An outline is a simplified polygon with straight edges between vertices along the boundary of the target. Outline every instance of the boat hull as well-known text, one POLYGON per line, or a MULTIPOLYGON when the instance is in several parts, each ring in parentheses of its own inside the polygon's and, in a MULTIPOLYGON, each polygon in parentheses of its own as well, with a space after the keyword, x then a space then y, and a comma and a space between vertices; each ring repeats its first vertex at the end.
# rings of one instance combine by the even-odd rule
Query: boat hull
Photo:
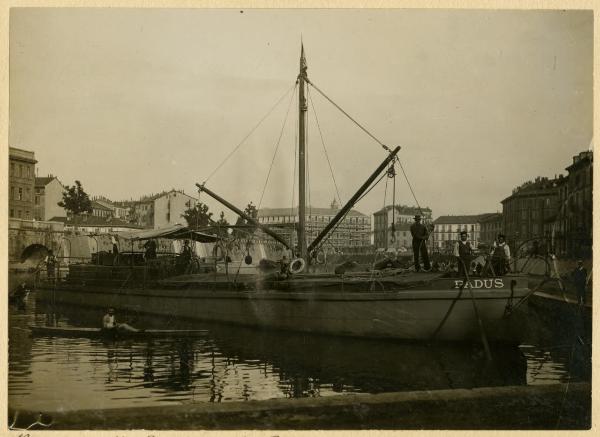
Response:
POLYGON ((40 289, 36 295, 39 299, 71 304, 104 307, 113 306, 123 311, 165 315, 174 317, 223 322, 264 328, 336 335, 414 340, 429 340, 433 339, 457 341, 478 340, 481 334, 476 315, 481 318, 486 334, 491 341, 518 342, 518 330, 507 309, 528 293, 528 288, 507 287, 496 289, 453 289, 454 280, 443 279, 409 289, 382 292, 364 291, 330 291, 308 290, 299 291, 263 290, 227 291, 191 287, 175 289, 169 288, 121 289, 88 285, 78 288, 62 284, 40 289))

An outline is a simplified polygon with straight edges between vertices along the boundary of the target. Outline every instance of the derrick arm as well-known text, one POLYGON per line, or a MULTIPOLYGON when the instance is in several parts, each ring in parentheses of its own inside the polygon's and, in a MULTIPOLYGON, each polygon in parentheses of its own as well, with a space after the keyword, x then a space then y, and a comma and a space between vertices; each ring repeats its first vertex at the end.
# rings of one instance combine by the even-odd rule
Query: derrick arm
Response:
POLYGON ((371 184, 383 170, 385 170, 390 162, 394 160, 401 147, 397 146, 379 166, 367 180, 358 190, 354 195, 343 207, 327 226, 321 232, 310 245, 306 251, 310 254, 345 215, 354 205, 371 184))
POLYGON ((266 226, 260 223, 252 217, 247 214, 232 204, 210 190, 204 186, 204 184, 201 185, 197 183, 196 184, 200 191, 204 192, 230 209, 241 217, 246 220, 253 225, 260 229, 283 245, 288 249, 291 249, 288 243, 279 235, 266 226))

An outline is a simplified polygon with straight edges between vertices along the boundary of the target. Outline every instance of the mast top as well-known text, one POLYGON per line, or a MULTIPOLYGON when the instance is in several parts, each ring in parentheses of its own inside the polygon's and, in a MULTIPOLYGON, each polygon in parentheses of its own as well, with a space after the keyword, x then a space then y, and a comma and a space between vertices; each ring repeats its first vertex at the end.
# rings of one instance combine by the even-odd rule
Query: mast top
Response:
POLYGON ((300 66, 300 75, 304 77, 306 77, 307 66, 304 49, 303 44, 304 43, 301 43, 301 47, 300 66))

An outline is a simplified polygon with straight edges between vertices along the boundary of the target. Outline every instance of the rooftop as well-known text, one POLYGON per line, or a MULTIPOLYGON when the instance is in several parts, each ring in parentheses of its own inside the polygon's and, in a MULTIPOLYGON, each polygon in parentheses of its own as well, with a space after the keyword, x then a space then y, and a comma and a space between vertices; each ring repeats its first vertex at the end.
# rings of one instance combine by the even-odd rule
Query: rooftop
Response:
POLYGON ((583 151, 573 157, 573 163, 567 167, 566 168, 567 171, 571 171, 579 167, 587 164, 593 162, 593 152, 591 151, 583 151))
POLYGON ((479 222, 482 223, 486 223, 491 222, 502 219, 502 213, 491 213, 487 214, 481 214, 479 222))
MULTIPOLYGON (((298 215, 298 208, 297 207, 293 208, 263 208, 258 211, 258 217, 275 216, 294 216, 298 215)), ((326 208, 312 207, 306 206, 306 214, 310 216, 314 215, 321 216, 334 216, 339 213, 340 209, 330 208, 326 208)), ((346 216, 361 217, 367 217, 366 215, 358 211, 354 210, 350 210, 346 216)))
POLYGON ((422 215, 423 213, 427 213, 431 214, 432 210, 428 207, 419 208, 419 207, 404 205, 388 205, 383 208, 375 212, 374 214, 381 214, 386 212, 390 210, 395 207, 396 211, 402 214, 411 215, 418 215, 416 214, 422 215))
POLYGON ((114 217, 101 217, 90 215, 80 215, 82 216, 70 217, 53 217, 50 221, 60 222, 71 226, 116 227, 137 229, 141 227, 134 224, 129 223, 114 217))
POLYGON ((479 223, 483 219, 487 218, 491 215, 495 215, 497 213, 483 213, 485 214, 469 215, 451 215, 441 216, 435 219, 433 222, 434 225, 441 224, 472 224, 479 223))
POLYGON ((35 187, 44 187, 49 184, 49 183, 55 179, 57 179, 54 175, 49 175, 45 177, 36 177, 35 180, 35 187))
POLYGON ((157 199, 161 197, 165 196, 171 193, 177 193, 182 194, 188 197, 197 200, 194 197, 187 194, 182 190, 171 189, 167 191, 163 191, 159 193, 141 196, 138 200, 132 200, 134 199, 128 200, 119 201, 111 202, 118 205, 132 205, 138 203, 152 202, 157 199))
POLYGON ((92 200, 91 203, 93 209, 108 211, 112 211, 112 209, 102 204, 95 200, 92 200))
POLYGON ((9 158, 12 159, 18 159, 32 163, 36 163, 37 161, 35 159, 35 155, 33 151, 29 151, 13 147, 9 147, 9 158))

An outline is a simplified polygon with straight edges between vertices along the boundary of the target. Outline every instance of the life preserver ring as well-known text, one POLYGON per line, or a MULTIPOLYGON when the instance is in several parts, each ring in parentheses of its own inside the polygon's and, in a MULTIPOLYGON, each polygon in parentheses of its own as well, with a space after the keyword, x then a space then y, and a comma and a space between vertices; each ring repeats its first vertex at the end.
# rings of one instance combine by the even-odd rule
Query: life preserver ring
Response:
POLYGON ((316 263, 319 264, 325 264, 326 260, 326 255, 324 251, 323 250, 319 250, 316 254, 315 259, 316 263))
POLYGON ((301 258, 296 258, 291 261, 289 265, 288 271, 292 274, 297 274, 303 271, 306 265, 305 259, 301 258))

